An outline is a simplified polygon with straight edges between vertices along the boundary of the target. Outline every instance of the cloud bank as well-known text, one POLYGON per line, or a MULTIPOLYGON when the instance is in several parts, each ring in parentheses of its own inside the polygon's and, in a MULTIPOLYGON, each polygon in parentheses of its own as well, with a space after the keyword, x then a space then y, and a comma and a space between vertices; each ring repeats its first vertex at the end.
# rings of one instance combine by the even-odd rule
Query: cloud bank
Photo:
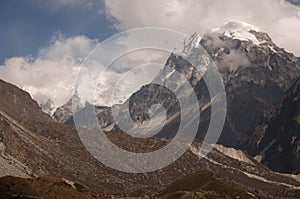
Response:
POLYGON ((72 95, 75 75, 82 61, 87 55, 96 45, 98 43, 96 40, 92 40, 84 36, 77 36, 69 38, 66 38, 59 34, 51 40, 51 44, 46 48, 42 48, 36 57, 29 56, 23 57, 13 57, 5 61, 4 65, 0 66, 0 78, 4 80, 12 83, 29 92, 33 98, 41 104, 45 104, 50 99, 54 101, 56 106, 62 105, 68 101, 72 95))
MULTIPOLYGON (((10 82, 30 93, 33 98, 40 104, 49 104, 49 100, 54 102, 53 107, 54 109, 65 104, 75 93, 75 83, 79 70, 81 70, 83 62, 88 55, 96 46, 100 44, 97 40, 92 40, 84 36, 77 36, 66 38, 62 34, 57 34, 46 48, 41 48, 37 56, 15 57, 6 60, 4 64, 0 66, 0 79, 10 82)), ((89 63, 89 71, 83 78, 82 84, 77 88, 79 92, 80 97, 83 102, 87 101, 92 104, 111 106, 114 104, 124 102, 131 94, 137 90, 143 85, 150 82, 162 67, 170 53, 153 50, 145 50, 135 51, 120 57, 119 59, 112 63, 108 69, 98 62, 89 63), (105 73, 100 77, 99 71, 105 71, 105 73), (97 90, 93 90, 95 82, 97 83, 97 90), (150 66, 149 63, 161 63, 161 65, 154 64, 150 66)), ((128 45, 125 41, 124 45, 128 45)), ((106 52, 109 53, 109 48, 106 52)))
POLYGON ((116 0, 105 0, 106 12, 107 16, 114 22, 114 26, 119 30, 123 30, 132 28, 150 26, 155 26, 169 28, 185 33, 189 35, 195 32, 203 34, 214 28, 222 26, 226 20, 240 20, 258 26, 263 31, 268 33, 279 46, 283 47, 299 56, 300 56, 300 42, 299 38, 300 26, 300 13, 299 8, 283 0, 228 0, 224 1, 220 0, 213 1, 209 0, 150 0, 124 0, 120 1, 116 0))

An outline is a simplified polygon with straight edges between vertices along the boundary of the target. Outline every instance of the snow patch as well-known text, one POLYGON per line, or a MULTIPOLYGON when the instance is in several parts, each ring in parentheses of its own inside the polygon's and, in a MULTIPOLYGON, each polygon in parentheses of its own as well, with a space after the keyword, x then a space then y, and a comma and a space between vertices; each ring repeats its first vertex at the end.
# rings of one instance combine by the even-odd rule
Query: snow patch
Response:
POLYGON ((205 151, 203 155, 203 151, 202 151, 198 148, 194 146, 190 146, 190 149, 192 153, 201 159, 202 158, 203 158, 214 164, 219 165, 223 167, 226 167, 226 165, 224 165, 211 159, 212 158, 208 158, 205 154, 207 154, 205 151))
POLYGON ((269 48, 272 52, 277 53, 277 52, 274 48, 273 46, 269 45, 268 46, 269 48))
POLYGON ((293 174, 288 174, 278 173, 281 175, 287 177, 291 177, 292 178, 298 182, 300 182, 300 174, 297 175, 293 174))
POLYGON ((244 22, 234 21, 229 21, 225 23, 223 27, 211 30, 213 31, 211 32, 220 33, 226 36, 227 37, 240 40, 243 41, 250 41, 257 45, 259 45, 264 42, 259 41, 254 34, 251 33, 251 31, 259 32, 260 30, 259 28, 252 25, 248 24, 244 22))
POLYGON ((263 156, 261 155, 257 155, 253 158, 257 161, 260 162, 262 162, 263 158, 263 156))
POLYGON ((214 147, 216 149, 225 155, 230 157, 241 162, 247 163, 252 165, 256 165, 241 151, 237 150, 233 148, 228 148, 221 145, 215 144, 214 147))
POLYGON ((184 57, 188 57, 188 56, 192 49, 201 47, 200 46, 200 42, 202 38, 201 37, 198 33, 195 32, 195 33, 190 36, 192 37, 187 38, 183 41, 183 45, 178 47, 178 48, 174 50, 175 53, 184 57))
POLYGON ((299 125, 300 123, 300 115, 298 115, 293 118, 299 125))
MULTIPOLYGON (((243 173, 248 177, 263 182, 278 185, 283 186, 294 189, 300 189, 300 187, 289 183, 280 182, 276 180, 267 179, 254 173, 250 173, 244 170, 230 166, 228 166, 222 163, 216 161, 202 154, 202 153, 198 148, 194 146, 190 146, 190 149, 193 154, 200 158, 203 158, 208 161, 216 165, 218 165, 226 169, 230 169, 239 171, 243 173)), ((229 156, 235 160, 240 154, 238 151, 238 156, 234 155, 238 150, 227 148, 223 146, 219 145, 214 145, 215 149, 216 149, 225 155, 231 154, 230 155, 232 156, 229 156)), ((300 182, 300 175, 285 174, 277 173, 275 174, 281 175, 285 177, 288 177, 295 180, 296 181, 300 182)), ((250 164, 255 166, 254 162, 253 162, 248 158, 246 157, 251 162, 250 164)), ((241 159, 245 160, 244 158, 241 159)), ((242 157, 243 155, 245 156, 243 153, 242 157)))
POLYGON ((276 181, 269 180, 263 177, 253 174, 246 172, 243 171, 244 174, 246 175, 250 178, 258 180, 264 182, 271 184, 279 185, 288 187, 294 189, 300 189, 300 187, 289 184, 276 181))
POLYGON ((62 178, 64 179, 62 180, 73 188, 76 189, 75 184, 73 181, 62 178))
POLYGON ((202 38, 196 33, 194 34, 194 38, 192 42, 193 42, 192 45, 194 48, 199 48, 200 46, 200 42, 202 38))

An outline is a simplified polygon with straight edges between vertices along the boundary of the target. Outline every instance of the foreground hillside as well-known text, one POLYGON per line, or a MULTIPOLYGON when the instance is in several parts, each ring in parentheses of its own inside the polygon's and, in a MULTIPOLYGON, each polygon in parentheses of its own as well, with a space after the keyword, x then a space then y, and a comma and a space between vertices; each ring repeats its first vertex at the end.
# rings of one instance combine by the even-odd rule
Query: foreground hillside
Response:
MULTIPOLYGON (((30 198, 71 198, 75 199, 102 198, 112 198, 116 196, 106 195, 91 191, 82 185, 69 181, 49 176, 44 177, 38 178, 33 180, 13 177, 4 177, 0 179, 0 198, 6 199, 15 198, 23 198, 21 199, 30 198)), ((264 197, 261 195, 249 193, 247 188, 237 185, 227 180, 208 171, 203 171, 185 177, 177 181, 160 193, 153 194, 150 196, 157 198, 207 198, 249 198, 264 197)), ((136 198, 125 195, 119 198, 136 198)), ((143 197, 147 197, 145 194, 143 197)))
MULTIPOLYGON (((262 194, 272 197, 286 196, 300 197, 299 193, 300 183, 295 176, 284 175, 275 173, 271 171, 252 158, 234 149, 230 149, 220 146, 216 146, 207 157, 202 158, 199 149, 201 142, 196 141, 186 152, 184 155, 171 165, 158 171, 142 174, 132 174, 120 172, 109 168, 99 162, 87 152, 80 140, 74 127, 54 122, 51 118, 44 114, 27 93, 8 83, 0 81, 0 92, 7 92, 6 98, 0 98, 0 107, 4 107, 4 104, 10 104, 10 106, 5 108, 0 108, 0 114, 1 160, 8 165, 12 165, 13 169, 1 169, 1 175, 4 176, 10 175, 30 178, 40 177, 50 175, 70 180, 82 184, 90 189, 102 194, 119 196, 126 195, 134 196, 149 195, 159 193, 176 181, 186 176, 203 171, 211 172, 234 183, 244 187, 252 194, 262 194), (27 114, 33 114, 32 117, 19 118, 19 114, 14 110, 18 110, 18 106, 10 101, 15 98, 18 101, 22 101, 27 114), (36 119, 32 120, 35 117, 43 120, 36 119)), ((111 132, 106 134, 112 142, 128 150, 139 152, 162 147, 169 141, 154 138, 145 140, 143 143, 125 134, 111 132)))
POLYGON ((74 183, 66 180, 53 177, 49 176, 45 176, 40 178, 34 179, 28 179, 13 177, 4 177, 0 179, 0 198, 5 199, 9 199, 18 198, 22 199, 37 198, 53 198, 80 199, 97 198, 101 198, 98 194, 87 191, 85 187, 79 184, 74 183))

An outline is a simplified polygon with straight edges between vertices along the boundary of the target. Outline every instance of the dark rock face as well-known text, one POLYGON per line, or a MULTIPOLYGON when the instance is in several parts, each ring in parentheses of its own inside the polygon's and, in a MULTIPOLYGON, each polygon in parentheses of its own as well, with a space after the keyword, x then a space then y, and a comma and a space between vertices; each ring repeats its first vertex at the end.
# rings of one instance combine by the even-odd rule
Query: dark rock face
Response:
POLYGON ((202 39, 201 44, 212 56, 218 66, 223 77, 227 96, 227 115, 226 122, 219 143, 224 145, 242 149, 254 156, 258 155, 262 156, 262 163, 276 171, 291 173, 299 173, 299 145, 298 141, 299 137, 299 124, 297 120, 299 97, 299 79, 295 85, 295 81, 300 75, 300 62, 298 58, 277 47, 265 33, 252 32, 258 39, 265 42, 257 46, 249 42, 234 40, 225 37, 221 35, 207 35, 202 39), (246 57, 249 62, 244 62, 245 66, 241 65, 235 68, 231 68, 234 63, 229 62, 226 58, 232 51, 239 55, 237 59, 246 57), (270 116, 270 112, 274 113, 274 109, 277 109, 277 114, 270 116), (281 102, 273 108, 271 108, 280 101, 281 102), (219 47, 214 44, 218 43, 219 47), (289 90, 292 85, 294 86, 289 90))
POLYGON ((72 116, 73 112, 73 108, 72 106, 73 102, 77 104, 78 106, 79 107, 74 107, 74 111, 78 110, 77 111, 81 109, 84 105, 80 104, 80 99, 77 93, 75 93, 69 101, 64 105, 60 107, 58 107, 52 116, 55 120, 61 123, 64 123, 68 121, 72 116))
POLYGON ((265 112, 264 122, 261 123, 255 130, 254 135, 250 141, 247 149, 251 152, 254 157, 256 155, 262 162, 273 170, 281 172, 295 173, 300 173, 300 99, 300 79, 298 79, 288 92, 285 93, 279 102, 269 110, 265 112))
POLYGON ((277 47, 266 34, 257 32, 251 32, 262 42, 259 46, 249 42, 236 40, 216 33, 206 35, 202 40, 201 44, 212 56, 218 66, 223 77, 227 96, 227 119, 223 133, 219 142, 227 146, 238 147, 243 146, 245 140, 247 140, 247 136, 251 135, 258 123, 262 121, 264 112, 278 101, 282 95, 290 87, 292 83, 300 74, 300 63, 298 58, 277 47), (232 60, 227 58, 234 56, 232 60))
POLYGON ((173 114, 179 111, 179 105, 175 95, 169 90, 163 86, 156 84, 150 84, 141 88, 141 92, 137 92, 132 95, 129 100, 130 114, 134 121, 137 122, 142 122, 150 119, 148 111, 150 107, 156 104, 159 104, 163 106, 165 110, 169 110, 166 112, 169 117, 173 114))
MULTIPOLYGON (((90 118, 89 115, 92 112, 90 111, 95 111, 98 121, 99 124, 103 129, 108 128, 112 125, 114 125, 114 119, 112 115, 112 109, 111 107, 107 107, 97 106, 95 107, 89 104, 85 104, 87 105, 83 107, 85 108, 81 108, 76 114, 75 112, 75 116, 80 117, 86 118, 90 118)), ((71 125, 75 125, 74 119, 72 113, 68 118, 65 124, 71 125)), ((93 124, 93 121, 88 121, 88 122, 89 125, 93 125, 93 127, 89 127, 92 129, 95 128, 95 124, 93 124)), ((81 124, 80 120, 76 125, 81 126, 83 126, 87 124, 81 124)), ((70 114, 65 114, 68 115, 70 114)))

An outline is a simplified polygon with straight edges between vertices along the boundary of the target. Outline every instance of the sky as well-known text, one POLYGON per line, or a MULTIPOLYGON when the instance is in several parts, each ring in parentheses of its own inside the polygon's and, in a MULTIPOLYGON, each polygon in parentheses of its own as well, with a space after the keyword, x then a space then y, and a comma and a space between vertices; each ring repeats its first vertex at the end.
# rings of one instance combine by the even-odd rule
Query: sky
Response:
MULTIPOLYGON (((215 28, 221 27, 227 20, 238 20, 253 24, 269 34, 277 45, 300 57, 300 12, 299 8, 300 0, 289 0, 290 2, 283 0, 219 0, 213 1, 207 0, 88 0, 0 0, 0 78, 12 83, 27 91, 40 103, 46 103, 48 99, 54 100, 56 106, 64 104, 74 92, 73 85, 76 71, 84 59, 95 46, 116 33, 130 29, 150 26, 174 29, 188 35, 197 32, 201 35, 215 28)), ((157 54, 148 52, 134 55, 135 60, 149 58, 157 59, 157 54)), ((105 79, 110 79, 122 75, 119 68, 118 71, 110 71, 110 76, 105 79)), ((130 80, 139 79, 137 74, 130 80)), ((159 59, 164 61, 166 53, 159 59)))
POLYGON ((70 37, 78 35, 84 35, 92 39, 103 40, 116 32, 107 18, 103 10, 105 2, 96 0, 88 1, 72 0, 48 0, 44 1, 34 0, 2 0, 0 3, 0 22, 1 26, 0 37, 0 63, 2 63, 8 58, 16 56, 36 55, 41 47, 46 47, 49 43, 57 34, 61 34, 66 37, 70 37))

